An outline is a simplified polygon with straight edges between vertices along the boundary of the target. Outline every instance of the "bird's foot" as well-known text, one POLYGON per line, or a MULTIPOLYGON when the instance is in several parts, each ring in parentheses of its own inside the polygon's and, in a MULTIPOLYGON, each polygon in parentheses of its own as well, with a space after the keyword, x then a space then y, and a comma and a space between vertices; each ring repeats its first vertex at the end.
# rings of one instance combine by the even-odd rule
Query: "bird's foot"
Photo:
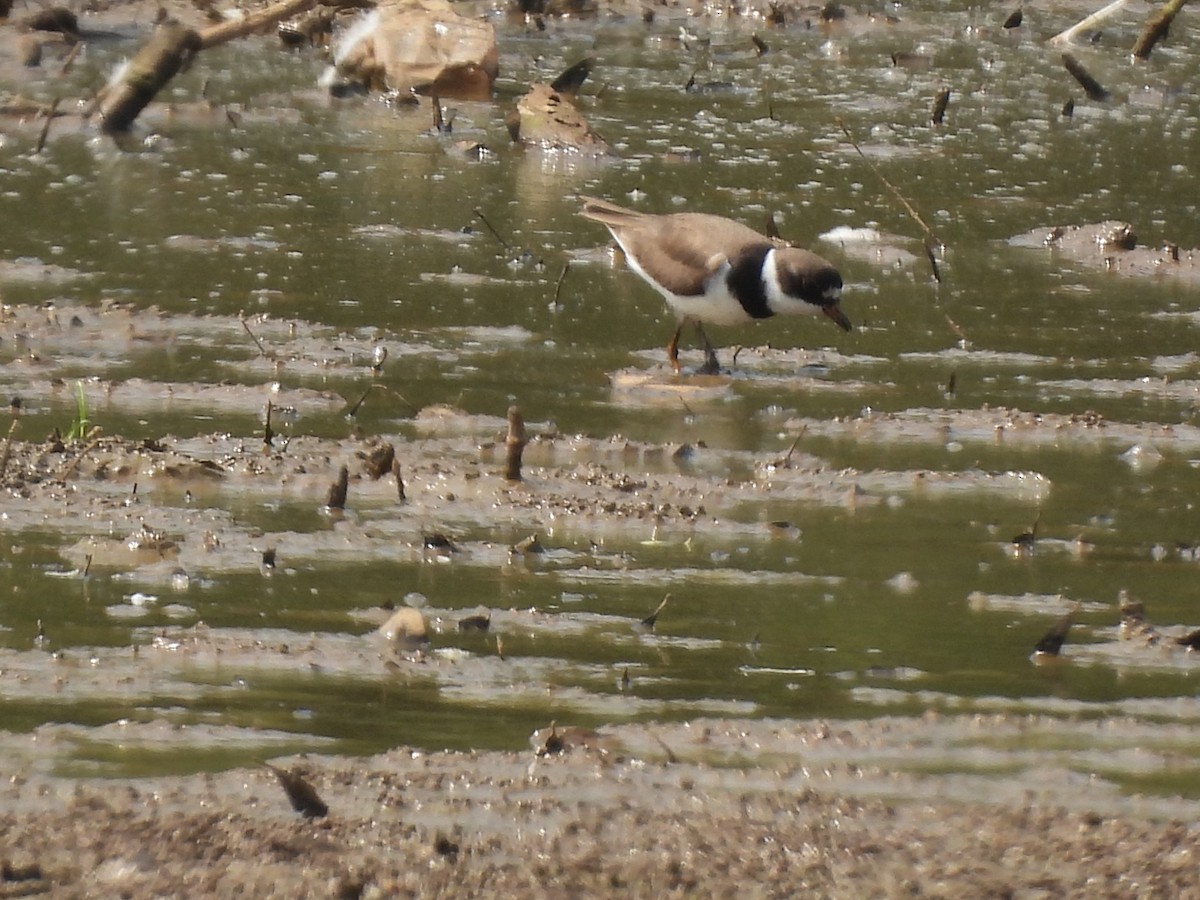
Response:
POLYGON ((721 373, 721 368, 715 352, 709 350, 706 354, 704 364, 697 370, 699 374, 708 375, 716 375, 721 373))

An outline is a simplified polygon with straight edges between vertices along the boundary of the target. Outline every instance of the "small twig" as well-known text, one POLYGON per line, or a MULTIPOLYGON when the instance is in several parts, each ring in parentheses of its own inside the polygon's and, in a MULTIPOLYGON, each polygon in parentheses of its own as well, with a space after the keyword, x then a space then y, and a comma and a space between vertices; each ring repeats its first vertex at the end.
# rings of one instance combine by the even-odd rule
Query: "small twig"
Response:
POLYGON ((263 356, 270 356, 263 344, 257 337, 250 328, 244 312, 239 315, 240 321, 245 331, 252 339, 257 346, 263 356))
POLYGON ((437 95, 433 93, 430 97, 432 103, 433 123, 433 131, 437 133, 443 133, 445 130, 445 120, 441 103, 437 95))
POLYGON ((791 463, 792 456, 801 440, 807 431, 808 426, 806 423, 801 429, 799 433, 793 441, 785 454, 777 464, 778 467, 789 468, 791 463))
POLYGON ((653 612, 648 616, 641 620, 640 624, 649 629, 653 629, 655 627, 658 617, 663 611, 670 600, 672 595, 668 593, 653 612))
POLYGON ((272 447, 273 443, 274 433, 271 424, 273 405, 269 400, 266 409, 264 428, 263 441, 266 447, 272 447))
POLYGON ((908 200, 887 179, 871 159, 865 154, 840 117, 835 120, 849 142, 858 154, 869 167, 903 206, 909 215, 921 228, 927 237, 938 247, 945 246, 908 200))
POLYGON ((61 98, 55 97, 46 112, 46 120, 41 130, 34 154, 40 154, 42 151, 46 142, 51 125, 53 123, 59 103, 61 98))
POLYGON ((555 308, 560 308, 560 298, 563 285, 571 266, 570 261, 567 261, 564 265, 556 284, 553 299, 553 304, 555 308))
POLYGON ((507 252, 511 252, 511 246, 492 225, 486 217, 481 209, 475 208, 475 215, 481 220, 486 227, 505 250, 507 252))
POLYGON ((356 416, 360 408, 370 394, 374 391, 382 391, 395 397, 415 413, 418 409, 414 404, 397 391, 385 385, 376 382, 371 384, 354 404, 348 408, 345 414, 345 418, 352 418, 356 416))
POLYGON ((84 457, 100 444, 103 439, 101 426, 97 426, 87 435, 90 439, 77 456, 71 460, 69 464, 65 466, 60 476, 59 480, 65 482, 70 475, 77 469, 82 462, 84 457))
POLYGON ((60 68, 59 75, 61 77, 69 74, 77 57, 85 45, 84 41, 77 41, 72 47, 60 68))

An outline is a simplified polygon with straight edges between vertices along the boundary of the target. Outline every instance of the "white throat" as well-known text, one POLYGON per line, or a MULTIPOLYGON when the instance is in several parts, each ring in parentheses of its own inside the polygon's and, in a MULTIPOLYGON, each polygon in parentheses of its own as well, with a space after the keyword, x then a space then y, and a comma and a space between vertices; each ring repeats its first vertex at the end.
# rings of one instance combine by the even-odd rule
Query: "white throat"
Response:
MULTIPOLYGON (((762 269, 762 277, 767 305, 775 315, 816 314, 822 312, 822 307, 817 304, 785 292, 780 282, 778 270, 778 257, 776 248, 771 248, 764 258, 762 269)), ((826 293, 829 301, 836 301, 841 292, 834 289, 826 293)))

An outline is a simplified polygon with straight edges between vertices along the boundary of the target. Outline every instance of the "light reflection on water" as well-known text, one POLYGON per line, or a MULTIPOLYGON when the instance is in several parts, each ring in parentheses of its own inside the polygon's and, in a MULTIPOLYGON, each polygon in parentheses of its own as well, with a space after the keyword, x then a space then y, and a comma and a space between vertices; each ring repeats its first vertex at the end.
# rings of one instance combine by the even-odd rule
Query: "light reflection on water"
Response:
MULTIPOLYGON (((179 313, 234 316, 243 310, 400 340, 438 339, 442 352, 393 361, 381 378, 414 407, 450 402, 476 414, 501 415, 512 401, 562 430, 779 455, 796 437, 788 422, 919 408, 1014 407, 1127 421, 1195 422, 1194 397, 1088 389, 1098 379, 1160 378, 1152 359, 1184 358, 1175 380, 1193 379, 1194 322, 1156 315, 1197 309, 1195 285, 1119 278, 1004 242, 1010 235, 1057 223, 1128 219, 1148 241, 1200 245, 1195 193, 1197 103, 1174 85, 1194 83, 1198 55, 1180 43, 1132 73, 1114 49, 1088 59, 1126 101, 1058 112, 1075 89, 1054 54, 1033 39, 989 32, 963 37, 971 12, 924 20, 921 25, 830 40, 813 31, 771 32, 769 56, 754 62, 746 30, 721 30, 706 77, 732 82, 731 90, 683 93, 698 57, 672 41, 646 40, 640 27, 565 25, 553 40, 508 33, 496 104, 459 103, 457 138, 484 139, 496 156, 473 163, 427 132, 427 112, 394 111, 372 101, 327 103, 311 89, 320 65, 308 56, 230 46, 178 81, 174 100, 189 104, 205 78, 216 101, 248 103, 236 128, 216 114, 151 119, 164 138, 155 148, 124 154, 87 135, 60 135, 39 159, 16 136, 3 145, 0 233, 8 258, 34 257, 81 273, 69 281, 4 283, 5 303, 122 301, 179 313), (739 342, 840 350, 807 390, 785 396, 751 379, 719 404, 638 404, 611 392, 612 371, 659 364, 672 324, 657 297, 630 273, 607 265, 604 230, 576 216, 579 192, 653 209, 704 208, 760 224, 773 210, 785 234, 807 245, 834 226, 872 227, 908 238, 913 260, 891 268, 826 245, 850 285, 844 307, 860 329, 846 337, 815 322, 772 323, 719 333, 725 359, 739 342), (585 111, 621 157, 607 164, 542 156, 509 148, 501 118, 523 86, 591 53, 600 59, 585 111), (943 286, 931 286, 914 224, 838 130, 840 116, 874 164, 915 203, 946 245, 943 286), (467 325, 524 329, 531 339, 477 346, 444 329, 467 325), (923 71, 890 67, 890 53, 920 41, 934 61, 923 71), (948 84, 954 90, 946 127, 925 124, 934 92, 948 84), (475 210, 482 211, 507 244, 490 235, 475 210), (569 260, 558 309, 551 301, 569 260), (819 391, 822 380, 855 390, 819 391)), ((586 564, 504 569, 397 559, 352 568, 307 559, 285 575, 194 579, 181 600, 212 628, 293 628, 297 633, 366 631, 350 614, 420 589, 438 609, 540 609, 565 617, 610 617, 595 628, 510 640, 509 655, 539 660, 554 689, 481 703, 423 690, 419 699, 375 678, 194 673, 214 690, 195 702, 138 696, 95 715, 42 698, 4 703, 19 728, 57 717, 97 724, 108 715, 197 715, 335 737, 357 751, 397 744, 514 746, 545 719, 684 716, 703 709, 783 716, 869 715, 966 697, 1071 698, 1095 703, 1192 693, 1191 671, 1117 673, 1102 664, 1034 669, 1025 657, 1053 616, 970 611, 968 595, 1043 593, 1108 605, 1082 618, 1095 636, 1115 623, 1118 588, 1143 596, 1155 622, 1196 624, 1193 563, 1153 549, 1196 540, 1194 450, 1166 451, 1162 465, 1141 471, 1119 460, 1127 446, 1029 447, 813 436, 803 446, 830 467, 1042 472, 1054 487, 1042 505, 985 491, 843 508, 763 503, 744 512, 746 521, 789 520, 801 533, 790 542, 741 530, 659 541, 643 527, 603 539, 628 576, 581 583, 586 564), (1092 551, 1013 558, 1009 540, 1037 519, 1049 539, 1089 541, 1092 551), (654 640, 628 636, 667 590, 678 596, 654 640), (685 573, 725 569, 750 574, 730 584, 685 573)), ((53 536, 6 538, 0 556, 0 644, 26 650, 37 618, 52 621, 56 647, 127 646, 134 626, 104 616, 130 586, 94 578, 87 596, 49 606, 65 589, 44 573, 58 565, 53 536)), ((100 375, 213 381, 242 377, 253 350, 179 346, 138 352, 100 375)), ((128 434, 255 430, 250 418, 107 412, 105 429, 128 434)), ((309 506, 232 504, 267 531, 321 529, 309 506)), ((366 405, 359 428, 420 440, 403 414, 366 405)), ((568 524, 547 530, 546 543, 587 554, 589 529, 568 524)), ((355 399, 361 380, 339 372, 295 377, 355 399)), ((25 420, 26 437, 70 419, 68 405, 51 406, 25 420)), ((296 432, 342 436, 347 423, 334 414, 294 422, 296 432)), ((503 543, 523 538, 503 525, 482 526, 458 538, 503 543)), ((99 47, 80 79, 125 45, 99 47)))

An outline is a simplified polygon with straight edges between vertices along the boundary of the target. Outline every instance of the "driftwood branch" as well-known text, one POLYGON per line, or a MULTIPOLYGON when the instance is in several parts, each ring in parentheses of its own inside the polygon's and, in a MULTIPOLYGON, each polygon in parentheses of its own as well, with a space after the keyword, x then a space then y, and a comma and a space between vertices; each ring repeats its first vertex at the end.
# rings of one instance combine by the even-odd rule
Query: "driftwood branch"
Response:
POLYGON ((1051 38, 1050 43, 1059 45, 1073 41, 1076 35, 1083 31, 1091 28, 1118 12, 1128 4, 1129 0, 1114 0, 1107 5, 1074 25, 1051 38))
POLYGON ((242 18, 205 28, 200 33, 201 49, 207 49, 240 37, 260 31, 283 20, 313 8, 317 5, 317 0, 285 0, 242 18))
POLYGON ((127 131, 141 112, 176 74, 186 69, 198 52, 263 29, 315 6, 318 0, 284 0, 256 13, 198 31, 176 22, 167 22, 157 28, 149 40, 103 92, 97 107, 102 129, 111 134, 127 131))
POLYGON ((1161 9, 1151 16, 1132 50, 1132 56, 1136 59, 1148 59, 1155 45, 1167 35, 1175 16, 1181 11, 1187 0, 1168 0, 1161 9))

